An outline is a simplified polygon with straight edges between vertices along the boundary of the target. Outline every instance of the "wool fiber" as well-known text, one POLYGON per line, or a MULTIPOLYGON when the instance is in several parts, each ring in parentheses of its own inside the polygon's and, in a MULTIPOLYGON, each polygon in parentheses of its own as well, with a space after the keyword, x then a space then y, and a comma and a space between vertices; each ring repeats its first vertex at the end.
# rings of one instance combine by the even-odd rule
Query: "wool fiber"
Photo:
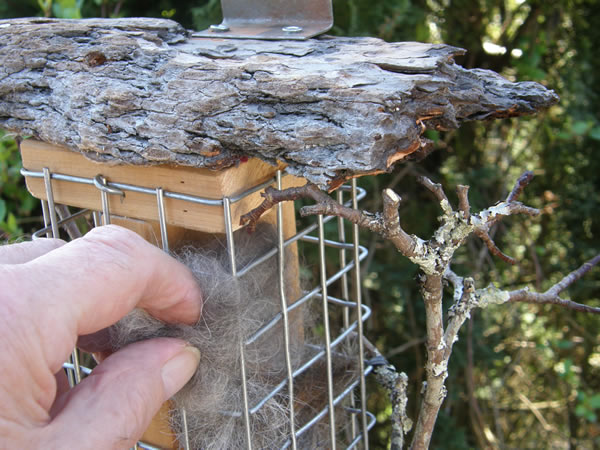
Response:
MULTIPOLYGON (((210 245, 200 248, 189 244, 175 252, 175 256, 190 268, 202 289, 204 301, 201 319, 196 325, 167 324, 152 317, 142 310, 135 310, 110 329, 112 348, 116 350, 136 341, 163 336, 182 338, 201 351, 201 363, 195 376, 172 400, 173 409, 171 416, 173 430, 181 437, 182 427, 179 411, 185 408, 191 448, 205 450, 246 448, 246 433, 242 416, 243 406, 241 368, 241 343, 246 341, 281 312, 278 278, 277 254, 240 277, 233 277, 224 240, 216 239, 210 245)), ((254 407, 287 377, 282 325, 280 321, 252 344, 244 346, 249 407, 254 407)), ((253 448, 268 449, 280 448, 289 438, 289 397, 286 385, 251 416, 250 421, 253 448)), ((322 356, 315 364, 294 380, 294 401, 296 430, 327 405, 326 359, 322 356)), ((294 371, 324 349, 310 331, 319 318, 309 313, 310 308, 298 308, 290 312, 290 352, 294 371)), ((276 236, 272 226, 260 226, 253 235, 242 230, 235 236, 236 264, 239 271, 275 246, 276 236)), ((357 375, 355 357, 350 350, 336 347, 333 367, 336 393, 341 392, 357 375)), ((329 448, 328 424, 326 415, 321 421, 297 439, 300 448, 329 448)), ((336 408, 337 435, 344 435, 343 427, 349 423, 343 408, 336 408)), ((295 276, 296 271, 287 270, 285 277, 295 276)))

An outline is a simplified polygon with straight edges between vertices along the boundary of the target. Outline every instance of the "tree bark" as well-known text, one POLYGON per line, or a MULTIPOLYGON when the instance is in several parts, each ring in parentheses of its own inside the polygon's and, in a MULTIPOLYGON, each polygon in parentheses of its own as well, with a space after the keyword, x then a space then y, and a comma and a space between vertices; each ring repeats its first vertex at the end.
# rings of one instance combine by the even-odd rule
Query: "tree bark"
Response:
POLYGON ((441 44, 388 43, 372 38, 321 37, 302 42, 284 41, 232 40, 197 38, 173 21, 158 19, 61 20, 36 18, 0 21, 0 127, 24 135, 32 135, 44 141, 67 146, 93 159, 113 163, 144 164, 166 163, 217 169, 236 164, 252 155, 270 162, 284 161, 293 174, 305 177, 323 189, 332 189, 350 177, 390 170, 394 163, 426 148, 428 141, 422 135, 427 128, 441 130, 456 128, 464 121, 531 114, 556 102, 558 96, 535 82, 512 83, 487 70, 467 70, 453 63, 453 57, 465 51, 441 44))
POLYGON ((425 279, 422 288, 422 294, 425 306, 427 335, 426 348, 427 352, 426 375, 426 384, 412 441, 410 450, 425 450, 429 447, 438 414, 446 395, 445 381, 448 375, 448 360, 445 356, 446 344, 444 340, 443 312, 442 307, 442 275, 424 275, 425 279))

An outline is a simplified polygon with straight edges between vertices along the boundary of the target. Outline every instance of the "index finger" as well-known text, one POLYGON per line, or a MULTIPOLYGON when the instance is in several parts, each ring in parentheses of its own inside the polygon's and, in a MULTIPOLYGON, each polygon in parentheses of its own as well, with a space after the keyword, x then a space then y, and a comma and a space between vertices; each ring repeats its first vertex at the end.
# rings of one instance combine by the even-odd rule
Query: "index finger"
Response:
POLYGON ((65 242, 59 239, 47 238, 44 238, 33 241, 28 241, 5 245, 0 245, 0 264, 22 264, 28 262, 57 248, 65 244, 65 242))
MULTIPOLYGON (((65 348, 48 349, 54 355, 51 359, 58 365, 75 344, 77 336, 93 333, 115 323, 136 306, 144 309, 157 318, 169 322, 195 323, 200 317, 202 303, 200 289, 189 269, 133 232, 121 227, 111 225, 93 229, 85 236, 23 265, 13 267, 24 282, 19 283, 19 295, 30 302, 32 315, 42 334, 68 331, 67 343, 65 348)), ((44 341, 51 343, 56 336, 45 336, 44 341)))

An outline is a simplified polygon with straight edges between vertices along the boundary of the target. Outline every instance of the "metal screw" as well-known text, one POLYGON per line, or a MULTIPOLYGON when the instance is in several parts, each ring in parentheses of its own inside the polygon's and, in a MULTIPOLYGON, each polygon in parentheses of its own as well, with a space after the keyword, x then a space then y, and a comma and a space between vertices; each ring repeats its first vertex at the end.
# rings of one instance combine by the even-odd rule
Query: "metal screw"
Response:
POLYGON ((289 34, 294 34, 299 33, 303 31, 303 28, 299 26, 287 26, 282 28, 282 31, 289 34))
POLYGON ((213 32, 226 32, 230 30, 230 29, 227 25, 223 24, 213 25, 215 24, 211 25, 210 26, 210 30, 213 32))

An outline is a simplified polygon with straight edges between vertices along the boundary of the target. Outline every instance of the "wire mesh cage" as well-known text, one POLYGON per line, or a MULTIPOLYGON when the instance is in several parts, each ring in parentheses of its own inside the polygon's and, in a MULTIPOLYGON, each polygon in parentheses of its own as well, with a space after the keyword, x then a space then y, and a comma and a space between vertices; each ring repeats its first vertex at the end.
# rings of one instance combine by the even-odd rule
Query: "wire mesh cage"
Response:
MULTIPOLYGON (((21 173, 29 180, 43 181, 42 205, 45 225, 32 237, 77 237, 68 228, 79 222, 79 232, 120 220, 119 216, 111 212, 110 203, 134 193, 155 201, 155 217, 160 235, 155 241, 167 252, 174 252, 173 238, 169 233, 169 209, 164 205, 173 199, 190 204, 210 206, 222 212, 224 233, 221 237, 232 278, 242 277, 270 263, 274 269, 272 284, 277 288, 277 309, 271 316, 238 342, 239 397, 242 405, 238 410, 216 412, 238 422, 238 428, 243 431, 243 448, 347 448, 368 447, 368 432, 375 422, 374 416, 367 411, 365 377, 372 369, 366 364, 363 344, 363 323, 371 313, 361 299, 360 263, 367 255, 367 249, 359 244, 357 227, 337 218, 318 216, 295 232, 295 214, 284 214, 284 205, 276 206, 273 241, 250 261, 240 261, 237 235, 247 230, 236 230, 231 208, 270 185, 281 189, 287 174, 278 169, 274 177, 249 187, 236 195, 216 199, 154 187, 142 186, 125 179, 109 179, 99 174, 91 176, 30 168, 26 164, 21 173), (276 356, 282 369, 272 375, 259 396, 252 389, 259 377, 250 361, 253 346, 264 338, 277 342, 276 356), (65 208, 56 204, 55 183, 62 183, 61 189, 84 185, 93 186, 101 204, 101 210, 65 208), (267 445, 256 436, 264 431, 256 422, 265 419, 264 409, 281 397, 286 419, 282 439, 267 445), (296 267, 295 276, 311 267, 309 281, 298 283, 299 289, 289 288, 289 265, 298 265, 298 251, 303 256, 302 267, 296 267), (339 357, 353 361, 343 367, 344 376, 336 374, 336 361, 339 357), (309 322, 294 319, 304 308, 315 312, 309 322), (284 232, 288 221, 293 221, 294 233, 284 232), (294 352, 298 340, 302 341, 302 353, 294 352), (315 382, 314 373, 320 371, 320 382, 315 382), (312 391, 320 390, 319 402, 312 391), (292 248, 294 258, 285 257, 292 248)), ((174 445, 187 449, 196 447, 185 406, 172 412, 179 418, 178 442, 174 445)), ((75 349, 65 366, 70 383, 73 387, 91 372, 82 364, 80 351, 75 349)), ((336 193, 338 201, 355 208, 365 193, 353 180, 351 184, 342 186, 336 193)), ((156 443, 140 441, 138 448, 160 448, 156 443)))

